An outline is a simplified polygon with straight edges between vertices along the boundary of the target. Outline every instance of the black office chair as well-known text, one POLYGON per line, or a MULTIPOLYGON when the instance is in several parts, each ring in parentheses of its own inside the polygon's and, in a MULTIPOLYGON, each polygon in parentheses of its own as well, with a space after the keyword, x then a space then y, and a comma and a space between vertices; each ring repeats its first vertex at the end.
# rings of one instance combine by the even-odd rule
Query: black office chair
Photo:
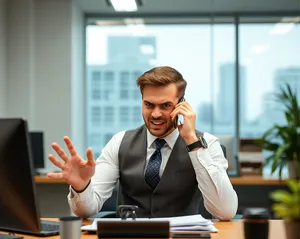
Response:
MULTIPOLYGON (((115 187, 112 195, 104 204, 100 212, 90 218, 114 218, 118 217, 116 210, 118 206, 122 204, 122 200, 120 192, 120 187, 118 182, 115 187)), ((204 205, 203 198, 202 196, 200 205, 199 212, 204 218, 212 219, 213 218, 211 214, 207 211, 204 205)), ((225 159, 226 157, 226 147, 223 145, 221 145, 225 159)), ((242 216, 237 214, 234 218, 234 219, 238 219, 242 218, 242 216)))

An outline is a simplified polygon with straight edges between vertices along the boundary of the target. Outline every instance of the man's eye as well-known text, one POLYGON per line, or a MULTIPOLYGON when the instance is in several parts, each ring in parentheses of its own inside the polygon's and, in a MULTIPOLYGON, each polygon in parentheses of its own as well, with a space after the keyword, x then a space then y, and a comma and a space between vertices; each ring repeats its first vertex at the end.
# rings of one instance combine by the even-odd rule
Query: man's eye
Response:
POLYGON ((171 104, 169 103, 165 103, 161 105, 163 109, 167 109, 171 107, 171 104))
POLYGON ((143 103, 148 107, 153 107, 153 104, 152 104, 148 102, 143 103))

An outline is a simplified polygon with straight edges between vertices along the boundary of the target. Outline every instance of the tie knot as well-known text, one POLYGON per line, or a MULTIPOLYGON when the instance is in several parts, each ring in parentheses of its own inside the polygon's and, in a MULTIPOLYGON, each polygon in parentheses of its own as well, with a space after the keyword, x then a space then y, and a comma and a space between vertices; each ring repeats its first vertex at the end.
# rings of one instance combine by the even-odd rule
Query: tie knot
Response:
POLYGON ((164 139, 159 139, 158 137, 155 141, 156 147, 159 151, 160 150, 166 142, 164 139))

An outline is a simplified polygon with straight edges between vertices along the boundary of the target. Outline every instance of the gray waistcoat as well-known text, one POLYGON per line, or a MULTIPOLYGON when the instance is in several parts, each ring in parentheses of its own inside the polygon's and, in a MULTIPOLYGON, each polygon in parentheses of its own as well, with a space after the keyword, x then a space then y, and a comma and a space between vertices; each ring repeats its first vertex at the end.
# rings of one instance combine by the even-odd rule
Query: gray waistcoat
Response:
MULTIPOLYGON (((179 136, 175 144, 160 181, 154 191, 144 180, 144 171, 146 162, 147 146, 147 130, 144 125, 136 129, 126 131, 120 146, 119 153, 120 182, 121 203, 127 205, 136 205, 140 208, 137 213, 138 217, 167 217, 174 216, 191 215, 199 213, 199 206, 201 199, 201 194, 199 190, 194 169, 185 146, 184 140, 179 136)), ((201 134, 199 131, 197 134, 201 134)))

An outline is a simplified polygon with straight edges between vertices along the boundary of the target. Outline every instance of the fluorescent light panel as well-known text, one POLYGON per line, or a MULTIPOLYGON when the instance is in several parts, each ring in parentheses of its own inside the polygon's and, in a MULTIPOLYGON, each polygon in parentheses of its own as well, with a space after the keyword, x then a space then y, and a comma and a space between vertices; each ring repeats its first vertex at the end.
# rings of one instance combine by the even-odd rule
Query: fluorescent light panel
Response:
POLYGON ((111 3, 115 11, 124 11, 128 12, 137 11, 137 5, 135 0, 110 0, 111 3))
POLYGON ((294 28, 295 24, 296 23, 276 23, 274 27, 271 29, 270 34, 273 35, 282 35, 286 34, 292 30, 294 28))

